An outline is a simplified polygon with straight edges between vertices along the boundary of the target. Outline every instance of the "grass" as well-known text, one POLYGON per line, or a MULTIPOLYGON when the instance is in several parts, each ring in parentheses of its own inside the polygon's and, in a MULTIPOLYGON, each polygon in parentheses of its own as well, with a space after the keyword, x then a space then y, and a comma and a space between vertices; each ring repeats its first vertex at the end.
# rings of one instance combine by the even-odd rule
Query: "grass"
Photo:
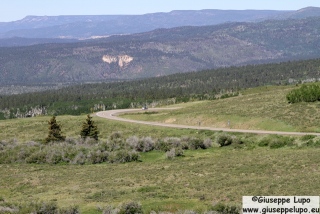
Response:
MULTIPOLYGON (((193 210, 202 212, 208 209, 218 202, 241 205, 243 195, 319 195, 320 183, 315 181, 320 175, 319 161, 320 162, 319 147, 291 147, 287 146, 277 149, 270 149, 270 146, 258 147, 258 141, 271 136, 259 136, 251 134, 234 134, 241 138, 245 138, 247 146, 243 148, 231 147, 212 148, 205 150, 185 151, 183 157, 167 160, 164 152, 154 151, 146 153, 141 153, 141 162, 134 162, 122 164, 75 165, 21 164, 0 164, 0 199, 10 202, 55 201, 62 207, 78 204, 82 213, 100 213, 97 208, 109 205, 117 206, 124 202, 132 200, 141 202, 145 213, 152 211, 164 211, 193 210)), ((242 128, 287 131, 319 131, 319 103, 312 103, 288 104, 285 99, 285 94, 295 86, 285 87, 263 87, 243 91, 241 96, 220 100, 190 103, 176 105, 184 108, 173 111, 166 111, 149 114, 132 114, 123 116, 135 119, 194 125, 201 121, 201 126, 210 126, 225 127, 229 119, 233 128, 242 128)), ((106 139, 114 132, 120 131, 125 138, 131 136, 159 138, 189 136, 214 139, 219 133, 203 130, 174 129, 170 128, 148 126, 107 120, 102 118, 92 117, 98 127, 102 141, 106 139)), ((29 141, 40 141, 47 137, 49 116, 0 121, 0 140, 24 142, 29 141)), ((69 137, 77 138, 87 115, 80 116, 57 116, 57 120, 62 126, 63 134, 69 137)), ((296 144, 320 141, 318 137, 295 137, 296 144)))
POLYGON ((124 201, 133 200, 141 202, 145 211, 158 210, 176 211, 183 209, 190 209, 203 211, 215 203, 219 202, 240 204, 243 195, 319 195, 320 183, 313 180, 320 175, 318 164, 320 160, 319 149, 312 149, 308 148, 298 149, 285 148, 273 150, 262 148, 250 150, 236 150, 228 148, 213 148, 208 150, 186 151, 184 157, 175 159, 171 161, 165 159, 164 153, 154 152, 142 154, 142 162, 136 163, 88 165, 79 166, 75 165, 26 165, 22 164, 0 165, 0 194, 6 201, 34 201, 38 200, 57 201, 60 206, 80 205, 80 209, 86 213, 94 213, 97 206, 105 206, 110 203, 116 206, 124 201))
MULTIPOLYGON (((206 136, 206 133, 201 134, 197 133, 197 130, 177 129, 158 127, 151 127, 147 125, 140 125, 107 120, 99 117, 94 116, 93 120, 97 125, 100 132, 100 139, 106 139, 114 132, 121 132, 124 137, 132 136, 135 135, 139 137, 143 137, 150 136, 154 138, 161 138, 175 136, 185 136, 183 135, 201 137, 206 136)), ((29 141, 41 141, 47 137, 48 133, 48 122, 51 117, 47 116, 40 116, 42 117, 26 118, 21 119, 1 120, 0 123, 0 140, 24 142, 29 141)), ((65 115, 61 116, 57 116, 57 122, 62 125, 62 134, 68 137, 76 138, 80 137, 80 132, 82 125, 86 118, 86 115, 78 116, 72 116, 65 115)))
POLYGON ((230 123, 230 128, 241 129, 272 130, 270 131, 290 131, 313 132, 320 132, 320 102, 310 103, 303 103, 289 104, 286 99, 286 94, 297 86, 268 86, 243 91, 240 96, 219 100, 198 102, 191 104, 190 103, 185 106, 180 104, 181 109, 169 112, 165 111, 151 114, 127 114, 122 117, 139 120, 155 121, 169 123, 193 125, 197 125, 222 128, 229 128, 228 120, 230 123))

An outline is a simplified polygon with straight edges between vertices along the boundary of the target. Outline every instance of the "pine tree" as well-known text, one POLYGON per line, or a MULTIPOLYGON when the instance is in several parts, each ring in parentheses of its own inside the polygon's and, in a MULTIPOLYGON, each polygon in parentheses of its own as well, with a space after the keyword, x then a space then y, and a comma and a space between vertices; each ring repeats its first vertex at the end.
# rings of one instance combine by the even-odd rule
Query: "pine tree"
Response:
POLYGON ((87 117, 86 122, 83 123, 81 132, 80 134, 82 138, 86 138, 88 137, 92 138, 96 140, 98 140, 98 136, 99 132, 97 127, 94 123, 91 116, 88 113, 87 117))
POLYGON ((60 124, 57 123, 56 118, 54 115, 48 122, 49 126, 49 132, 48 136, 45 140, 46 144, 47 143, 54 141, 61 141, 65 140, 65 136, 62 136, 61 133, 61 128, 60 124))

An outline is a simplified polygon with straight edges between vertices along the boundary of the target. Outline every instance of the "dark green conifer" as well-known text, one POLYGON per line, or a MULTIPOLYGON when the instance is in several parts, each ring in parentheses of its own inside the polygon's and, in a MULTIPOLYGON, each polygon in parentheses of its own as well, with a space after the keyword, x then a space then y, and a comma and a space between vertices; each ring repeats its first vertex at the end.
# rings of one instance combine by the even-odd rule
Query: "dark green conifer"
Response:
POLYGON ((47 143, 54 141, 61 141, 65 140, 65 136, 62 136, 61 132, 61 128, 60 124, 57 123, 56 118, 54 115, 48 122, 49 126, 49 131, 48 136, 45 140, 46 144, 47 143))
POLYGON ((87 117, 86 122, 83 123, 81 132, 80 133, 81 137, 84 138, 88 138, 86 137, 92 138, 96 140, 98 140, 98 136, 99 132, 97 126, 98 125, 95 125, 93 120, 92 119, 92 118, 88 113, 87 117))

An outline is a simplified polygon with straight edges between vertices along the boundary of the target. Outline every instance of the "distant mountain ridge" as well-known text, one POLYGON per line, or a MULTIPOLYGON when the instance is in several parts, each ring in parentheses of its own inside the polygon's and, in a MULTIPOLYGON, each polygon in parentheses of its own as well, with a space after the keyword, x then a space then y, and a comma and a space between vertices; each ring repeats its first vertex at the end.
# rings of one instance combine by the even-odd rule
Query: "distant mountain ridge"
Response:
POLYGON ((20 47, 0 48, 0 84, 43 83, 104 81, 112 79, 130 79, 168 75, 169 74, 231 66, 277 62, 290 60, 320 58, 320 17, 302 19, 270 20, 254 23, 245 22, 206 26, 188 26, 169 29, 159 29, 149 32, 130 35, 114 36, 102 39, 90 40, 75 43, 57 44, 46 44, 20 47))
POLYGON ((96 36, 104 36, 120 34, 129 34, 145 32, 161 28, 169 28, 185 26, 196 26, 215 25, 230 22, 253 22, 271 19, 299 19, 314 16, 320 16, 320 8, 309 7, 296 11, 251 10, 217 10, 181 11, 174 11, 167 13, 153 13, 141 15, 118 15, 74 16, 28 16, 21 20, 10 22, 4 22, 0 23, 0 38, 22 37, 31 38, 88 38, 96 36))

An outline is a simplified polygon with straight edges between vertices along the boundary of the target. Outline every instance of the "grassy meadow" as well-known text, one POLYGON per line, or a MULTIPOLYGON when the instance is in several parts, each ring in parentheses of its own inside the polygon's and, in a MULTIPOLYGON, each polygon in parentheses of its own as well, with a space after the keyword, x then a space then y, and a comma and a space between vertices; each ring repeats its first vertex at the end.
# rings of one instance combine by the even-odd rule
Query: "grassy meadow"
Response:
POLYGON ((230 128, 239 129, 265 130, 276 131, 289 131, 312 132, 320 132, 320 102, 308 103, 301 103, 289 104, 286 98, 287 93, 298 86, 266 86, 242 91, 239 96, 223 99, 183 104, 177 105, 183 108, 174 111, 152 112, 129 114, 122 115, 123 117, 132 119, 141 120, 154 121, 166 123, 184 124, 198 126, 200 121, 201 126, 215 127, 220 128, 229 128, 228 120, 230 123, 230 128))
POLYGON ((184 157, 168 160, 164 158, 164 153, 154 152, 144 154, 139 162, 120 164, 74 165, 46 165, 22 164, 0 165, 0 193, 2 198, 8 201, 57 201, 60 206, 78 205, 83 213, 99 213, 96 208, 111 205, 116 206, 125 201, 133 200, 141 203, 146 213, 152 211, 168 211, 175 212, 179 210, 194 210, 200 212, 207 210, 214 204, 218 202, 241 205, 242 196, 247 195, 319 195, 320 184, 317 179, 320 175, 319 160, 320 162, 319 150, 309 148, 301 149, 290 149, 286 148, 269 150, 264 148, 241 150, 225 148, 213 148, 208 150, 190 151, 186 152, 184 157))
MULTIPOLYGON (((101 140, 107 139, 113 132, 121 132, 122 135, 126 137, 133 136, 144 137, 148 136, 156 138, 161 137, 181 136, 185 135, 192 136, 199 136, 196 130, 187 130, 158 127, 152 127, 145 125, 139 125, 107 120, 99 117, 93 116, 93 120, 98 127, 100 133, 99 135, 101 140)), ((22 143, 29 141, 41 141, 47 137, 48 133, 48 122, 51 117, 49 116, 39 116, 41 117, 6 120, 0 121, 0 140, 15 141, 22 143)), ((62 134, 71 138, 80 138, 80 131, 83 123, 86 119, 86 115, 76 116, 62 115, 64 116, 57 116, 57 121, 62 127, 62 134)), ((205 136, 209 132, 206 132, 202 135, 205 136)))
MULTIPOLYGON (((103 208, 109 205, 114 206, 133 200, 141 203, 144 213, 165 211, 174 212, 181 210, 193 210, 199 213, 203 213, 219 203, 241 206, 242 196, 249 195, 320 195, 320 166, 320 137, 283 137, 288 143, 279 148, 263 145, 266 140, 283 139, 274 136, 235 133, 233 135, 242 140, 241 144, 222 147, 214 146, 208 149, 185 150, 183 156, 170 159, 166 158, 166 152, 160 151, 142 152, 139 161, 127 163, 77 164, 30 164, 22 163, 0 164, 0 209, 4 202, 21 204, 36 201, 55 202, 62 207, 73 205, 79 206, 80 213, 101 213, 98 208, 103 208)), ((122 115, 127 118, 180 124, 197 125, 200 120, 202 126, 226 127, 229 119, 232 128, 290 131, 319 131, 319 111, 320 103, 312 103, 288 104, 285 98, 286 93, 296 86, 282 86, 280 87, 263 87, 242 91, 240 96, 219 100, 187 103, 176 105, 183 108, 172 111, 154 112, 150 110, 144 113, 122 115)), ((93 116, 93 119, 98 126, 101 141, 106 141, 113 132, 120 132, 124 138, 132 136, 149 137, 156 139, 187 136, 203 139, 208 138, 214 142, 222 133, 202 130, 177 129, 158 127, 112 121, 93 116)), ((41 142, 47 136, 49 116, 0 121, 0 141, 22 144, 30 141, 41 142)), ((57 120, 62 126, 62 133, 69 138, 79 138, 82 124, 87 116, 57 116, 57 120)))

